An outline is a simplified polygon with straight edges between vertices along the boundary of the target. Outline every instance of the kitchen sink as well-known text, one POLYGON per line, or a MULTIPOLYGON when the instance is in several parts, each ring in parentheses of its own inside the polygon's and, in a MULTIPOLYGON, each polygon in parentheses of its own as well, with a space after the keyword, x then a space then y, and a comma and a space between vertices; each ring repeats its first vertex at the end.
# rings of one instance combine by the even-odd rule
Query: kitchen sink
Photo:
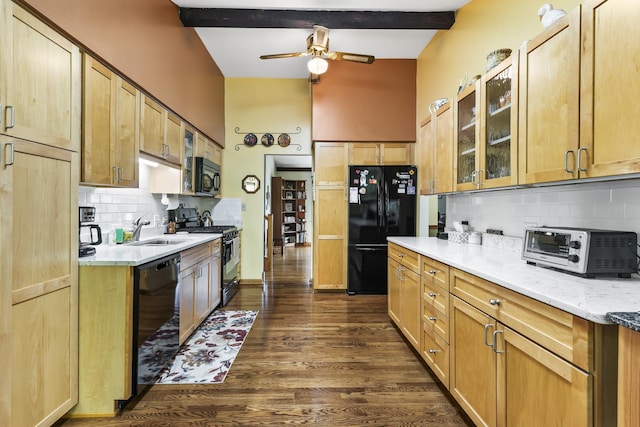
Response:
POLYGON ((154 239, 147 240, 134 242, 126 244, 129 246, 163 246, 181 244, 187 242, 186 240, 154 239))

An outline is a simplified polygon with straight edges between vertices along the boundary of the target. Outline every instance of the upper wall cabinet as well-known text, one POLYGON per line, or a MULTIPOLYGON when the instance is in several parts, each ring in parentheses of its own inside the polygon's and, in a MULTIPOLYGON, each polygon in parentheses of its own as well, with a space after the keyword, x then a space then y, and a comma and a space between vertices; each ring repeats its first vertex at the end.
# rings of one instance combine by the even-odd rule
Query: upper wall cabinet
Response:
POLYGON ((519 142, 519 184, 527 184, 578 178, 577 163, 577 154, 579 146, 579 102, 580 8, 578 7, 557 23, 529 42, 521 48, 520 57, 519 142))
POLYGON ((640 33, 637 26, 640 21, 640 10, 637 0, 585 0, 582 4, 582 29, 580 113, 580 146, 578 156, 578 166, 581 177, 596 177, 640 172, 640 144, 637 139, 640 134, 640 84, 638 83, 640 62, 640 33))
POLYGON ((179 129, 178 119, 171 115, 172 119, 169 119, 169 113, 164 107, 148 96, 143 94, 141 104, 140 127, 140 150, 151 155, 165 160, 171 163, 180 164, 181 160, 180 157, 182 142, 182 138, 179 129))
POLYGON ((500 187, 517 184, 518 177, 517 172, 517 110, 518 88, 518 51, 512 56, 495 67, 482 77, 481 83, 480 136, 479 152, 480 188, 500 187))
POLYGON ((79 151, 79 140, 73 136, 74 129, 79 129, 80 106, 73 103, 74 96, 81 92, 81 81, 71 79, 73 69, 80 67, 81 56, 77 47, 18 6, 10 2, 5 2, 13 6, 7 7, 2 19, 2 39, 0 43, 0 81, 0 104, 2 108, 0 116, 0 133, 74 151, 79 151))
POLYGON ((83 96, 82 172, 81 181, 86 184, 138 187, 138 160, 139 144, 138 133, 140 92, 134 87, 102 64, 85 54, 84 56, 83 79, 84 88, 83 96))
POLYGON ((470 85, 461 92, 456 99, 454 106, 454 120, 455 126, 454 135, 455 155, 454 160, 455 190, 459 191, 472 190, 480 187, 481 179, 479 165, 479 152, 478 147, 480 139, 478 122, 477 117, 480 107, 480 83, 478 80, 474 85, 470 85))
POLYGON ((349 143, 349 164, 354 165, 413 165, 413 156, 414 144, 408 143, 379 143, 366 142, 362 143, 349 143))
POLYGON ((196 139, 196 152, 198 157, 202 157, 207 159, 216 164, 221 165, 222 159, 222 149, 215 143, 199 132, 196 139))
POLYGON ((420 124, 420 128, 421 172, 421 188, 420 193, 424 195, 451 192, 453 188, 453 109, 448 101, 420 124))

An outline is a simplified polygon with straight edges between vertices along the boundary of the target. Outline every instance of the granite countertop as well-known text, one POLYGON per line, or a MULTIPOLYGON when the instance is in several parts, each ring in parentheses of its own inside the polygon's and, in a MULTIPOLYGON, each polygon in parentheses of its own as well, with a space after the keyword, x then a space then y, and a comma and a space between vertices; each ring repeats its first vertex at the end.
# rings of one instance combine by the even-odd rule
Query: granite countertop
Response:
POLYGON ((614 323, 631 329, 640 332, 640 310, 635 312, 613 312, 607 313, 607 319, 614 323))
POLYGON ((613 277, 603 277, 592 279, 584 278, 550 269, 527 264, 522 258, 519 251, 501 249, 482 245, 460 244, 429 237, 388 237, 389 241, 426 256, 477 276, 585 319, 602 324, 614 323, 613 318, 608 317, 607 313, 633 313, 639 328, 640 325, 640 278, 637 274, 628 279, 613 277))
POLYGON ((129 244, 122 244, 102 245, 96 246, 96 254, 92 256, 78 258, 78 264, 81 266, 137 266, 199 245, 222 237, 222 234, 216 234, 200 233, 196 234, 180 233, 169 235, 165 234, 161 235, 150 236, 140 240, 142 241, 160 239, 173 240, 181 243, 158 246, 136 246, 129 244))

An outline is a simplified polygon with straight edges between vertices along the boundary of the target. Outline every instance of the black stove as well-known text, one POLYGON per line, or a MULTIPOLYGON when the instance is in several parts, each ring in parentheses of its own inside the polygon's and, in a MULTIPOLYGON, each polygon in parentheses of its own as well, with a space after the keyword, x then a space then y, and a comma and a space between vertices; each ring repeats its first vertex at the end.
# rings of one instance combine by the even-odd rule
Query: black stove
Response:
POLYGON ((237 227, 230 225, 217 225, 213 226, 205 227, 206 226, 198 227, 189 227, 183 228, 179 231, 186 231, 190 233, 208 233, 225 234, 230 233, 237 232, 237 227))

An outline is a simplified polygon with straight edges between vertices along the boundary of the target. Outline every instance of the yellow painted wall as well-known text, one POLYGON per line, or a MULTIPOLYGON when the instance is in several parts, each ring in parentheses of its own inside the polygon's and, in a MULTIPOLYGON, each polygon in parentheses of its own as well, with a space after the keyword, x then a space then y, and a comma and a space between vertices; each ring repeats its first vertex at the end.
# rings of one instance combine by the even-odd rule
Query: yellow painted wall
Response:
POLYGON ((262 79, 229 78, 225 80, 225 109, 226 147, 223 153, 223 193, 225 197, 242 199, 244 210, 242 214, 242 224, 241 281, 254 281, 262 279, 263 263, 263 227, 265 194, 264 159, 265 154, 311 154, 311 99, 309 85, 306 79, 262 79), (291 146, 284 148, 278 146, 264 147, 260 143, 252 148, 243 144, 244 137, 248 132, 255 133, 259 140, 264 133, 271 132, 276 140, 280 133, 288 133, 291 137, 291 146), (241 187, 241 181, 248 173, 260 177, 261 185, 260 190, 254 194, 246 194, 241 187))
MULTIPOLYGON (((544 30, 537 17, 538 8, 545 2, 538 0, 473 0, 457 12, 455 25, 449 30, 438 32, 422 52, 417 61, 417 123, 428 115, 428 105, 437 98, 446 97, 451 99, 457 92, 459 82, 466 74, 470 77, 485 73, 486 55, 497 49, 506 48, 517 50, 524 41, 532 38, 544 30)), ((570 11, 580 4, 580 0, 556 0, 552 2, 554 7, 570 11)))

